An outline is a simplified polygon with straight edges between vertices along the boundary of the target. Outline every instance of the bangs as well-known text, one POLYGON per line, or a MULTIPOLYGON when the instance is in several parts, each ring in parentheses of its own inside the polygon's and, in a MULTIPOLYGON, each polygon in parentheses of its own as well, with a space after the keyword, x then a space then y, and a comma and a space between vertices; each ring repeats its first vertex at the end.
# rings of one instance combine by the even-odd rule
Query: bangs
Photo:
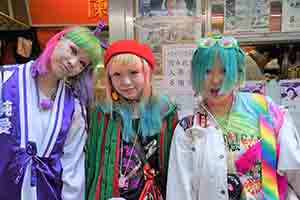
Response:
POLYGON ((221 87, 221 93, 223 93, 232 90, 236 85, 244 82, 245 78, 245 66, 244 59, 245 61, 245 56, 244 52, 240 49, 234 48, 224 48, 217 45, 209 48, 198 48, 195 52, 192 59, 192 69, 191 71, 192 83, 194 91, 198 93, 203 93, 204 87, 204 82, 206 78, 207 71, 214 66, 215 59, 220 59, 221 67, 225 69, 225 75, 224 80, 221 87))
POLYGON ((239 70, 237 58, 236 49, 232 48, 224 49, 226 48, 220 48, 219 52, 219 56, 218 56, 225 70, 225 75, 224 80, 222 84, 221 91, 219 92, 224 93, 233 89, 238 82, 239 77, 238 72, 239 70))
POLYGON ((100 42, 95 36, 88 28, 80 27, 66 32, 65 37, 69 39, 73 42, 80 48, 84 50, 88 55, 92 63, 93 67, 94 67, 100 63, 102 59, 102 48, 100 42))
POLYGON ((194 53, 193 57, 192 58, 192 66, 191 75, 193 90, 197 93, 202 93, 204 89, 204 82, 206 78, 206 74, 208 70, 212 68, 215 57, 215 49, 213 48, 208 48, 202 49, 198 48, 194 53))
POLYGON ((110 60, 108 64, 109 66, 113 64, 114 64, 118 63, 116 64, 129 65, 133 65, 146 64, 147 62, 143 59, 135 55, 131 54, 119 54, 114 56, 110 59, 110 60))

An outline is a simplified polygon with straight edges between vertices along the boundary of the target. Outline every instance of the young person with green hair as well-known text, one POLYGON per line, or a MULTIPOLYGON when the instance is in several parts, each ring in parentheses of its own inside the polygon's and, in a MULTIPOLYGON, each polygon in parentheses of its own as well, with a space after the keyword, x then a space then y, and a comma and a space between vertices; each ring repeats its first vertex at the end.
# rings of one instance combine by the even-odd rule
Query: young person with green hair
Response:
POLYGON ((50 39, 41 55, 35 60, 24 64, 6 65, 0 67, 0 148, 1 155, 0 170, 0 199, 23 200, 44 200, 48 199, 81 200, 85 199, 85 165, 84 146, 87 138, 86 127, 86 108, 90 105, 92 98, 91 72, 98 64, 102 57, 102 52, 100 42, 91 30, 83 27, 71 27, 58 33, 50 39))
POLYGON ((161 200, 165 195, 165 191, 169 151, 173 131, 177 123, 177 116, 176 107, 164 96, 155 93, 151 84, 152 74, 155 69, 155 59, 151 49, 146 45, 134 40, 121 40, 113 42, 105 52, 104 58, 106 85, 106 99, 104 103, 97 105, 95 111, 91 113, 91 120, 89 138, 87 144, 87 199, 92 200, 122 199, 131 200, 146 199, 161 200))
POLYGON ((199 109, 195 114, 184 118, 179 122, 175 130, 170 152, 167 191, 167 200, 200 200, 204 199, 215 200, 238 200, 242 199, 261 200, 281 200, 288 199, 300 192, 296 184, 300 182, 300 137, 288 112, 274 103, 270 98, 257 94, 243 93, 238 90, 245 79, 245 55, 235 38, 218 36, 199 39, 198 47, 193 56, 191 73, 193 89, 199 97, 198 105, 199 109))

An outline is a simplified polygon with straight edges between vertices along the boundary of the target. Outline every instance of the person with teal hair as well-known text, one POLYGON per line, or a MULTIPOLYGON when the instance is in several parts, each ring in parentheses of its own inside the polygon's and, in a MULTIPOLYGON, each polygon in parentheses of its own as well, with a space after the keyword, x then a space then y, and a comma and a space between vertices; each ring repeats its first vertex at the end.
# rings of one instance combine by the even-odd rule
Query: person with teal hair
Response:
POLYGON ((166 97, 155 92, 151 83, 153 73, 156 67, 154 54, 149 46, 134 40, 119 40, 112 43, 106 50, 104 57, 106 99, 98 104, 90 116, 90 131, 87 146, 87 162, 86 166, 87 170, 87 200, 94 200, 122 199, 131 200, 146 199, 159 200, 164 199, 166 191, 166 181, 168 165, 169 149, 174 129, 177 123, 177 113, 176 106, 166 97))
POLYGON ((239 89, 245 80, 245 54, 235 38, 227 36, 201 38, 192 58, 191 75, 193 89, 198 101, 195 113, 180 120, 175 129, 170 152, 167 188, 167 200, 199 200, 203 199, 216 200, 262 200, 266 199, 275 200, 289 199, 296 196, 300 189, 297 185, 300 181, 300 161, 299 157, 300 149, 300 136, 288 112, 274 103, 270 98, 259 94, 240 92, 239 89))
POLYGON ((0 199, 23 200, 43 200, 50 199, 73 200, 83 200, 85 196, 85 162, 84 147, 87 136, 87 125, 86 110, 91 104, 93 99, 92 82, 92 71, 100 63, 102 56, 101 44, 94 33, 87 28, 81 27, 72 27, 59 32, 50 39, 41 55, 35 60, 24 64, 6 65, 0 67, 0 149, 1 153, 0 172, 0 199))

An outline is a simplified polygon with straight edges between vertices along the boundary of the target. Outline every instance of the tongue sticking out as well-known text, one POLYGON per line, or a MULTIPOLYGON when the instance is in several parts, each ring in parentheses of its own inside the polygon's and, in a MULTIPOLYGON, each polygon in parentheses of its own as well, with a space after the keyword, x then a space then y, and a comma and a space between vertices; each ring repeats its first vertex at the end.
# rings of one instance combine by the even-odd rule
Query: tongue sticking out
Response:
POLYGON ((220 95, 220 89, 211 89, 210 92, 212 96, 216 96, 220 95))

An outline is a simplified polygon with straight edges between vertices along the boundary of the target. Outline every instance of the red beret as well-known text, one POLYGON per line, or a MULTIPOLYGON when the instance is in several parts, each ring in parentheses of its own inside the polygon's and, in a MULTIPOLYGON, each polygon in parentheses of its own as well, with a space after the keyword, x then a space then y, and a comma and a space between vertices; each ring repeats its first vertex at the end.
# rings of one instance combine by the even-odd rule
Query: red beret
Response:
POLYGON ((149 64, 153 71, 155 64, 155 59, 151 48, 147 45, 139 42, 135 40, 119 40, 115 42, 114 42, 107 48, 105 53, 104 56, 104 64, 105 68, 106 66, 112 57, 119 54, 127 54, 125 53, 133 54, 146 60, 149 64))

